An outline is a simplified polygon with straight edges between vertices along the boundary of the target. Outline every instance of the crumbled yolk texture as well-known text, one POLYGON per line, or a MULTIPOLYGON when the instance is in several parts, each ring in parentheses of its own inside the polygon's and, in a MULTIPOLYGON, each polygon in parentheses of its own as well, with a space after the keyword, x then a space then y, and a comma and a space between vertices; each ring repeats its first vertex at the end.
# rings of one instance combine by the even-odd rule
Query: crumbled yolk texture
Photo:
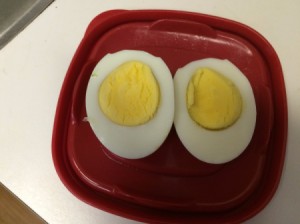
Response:
POLYGON ((128 61, 118 67, 109 74, 108 75, 101 84, 98 93, 98 98, 100 107, 104 114, 112 121, 120 125, 129 126, 134 126, 143 124, 152 119, 156 112, 159 104, 160 94, 159 86, 149 66, 139 61, 128 61))
POLYGON ((194 73, 188 84, 186 95, 186 102, 189 115, 195 122, 205 128, 214 130, 223 129, 233 124, 239 117, 242 111, 242 98, 238 89, 228 78, 209 68, 199 68, 194 73))

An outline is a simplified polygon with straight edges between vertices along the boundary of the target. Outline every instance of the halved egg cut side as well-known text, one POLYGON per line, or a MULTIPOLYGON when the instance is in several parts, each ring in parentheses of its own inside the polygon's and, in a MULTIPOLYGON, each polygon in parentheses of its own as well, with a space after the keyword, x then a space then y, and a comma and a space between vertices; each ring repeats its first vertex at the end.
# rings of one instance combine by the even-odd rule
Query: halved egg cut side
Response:
POLYGON ((175 100, 175 114, 174 123, 176 131, 182 143, 189 152, 198 159, 205 162, 215 164, 220 164, 228 162, 236 158, 246 149, 252 138, 256 121, 256 107, 255 100, 252 88, 248 80, 242 72, 233 64, 227 60, 222 60, 214 58, 205 59, 194 61, 177 70, 174 78, 175 100))
POLYGON ((87 86, 86 97, 86 103, 87 119, 93 131, 100 142, 103 145, 111 152, 116 155, 128 159, 136 159, 145 157, 156 151, 168 136, 174 120, 174 89, 172 76, 167 66, 162 59, 143 51, 133 50, 123 50, 112 54, 108 54, 100 60, 93 71, 87 86))

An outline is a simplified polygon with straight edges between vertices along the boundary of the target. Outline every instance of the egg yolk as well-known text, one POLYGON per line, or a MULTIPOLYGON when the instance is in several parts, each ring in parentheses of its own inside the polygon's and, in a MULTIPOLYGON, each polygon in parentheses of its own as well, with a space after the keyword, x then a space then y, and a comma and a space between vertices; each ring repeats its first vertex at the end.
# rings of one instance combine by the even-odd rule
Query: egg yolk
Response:
POLYGON ((152 119, 156 112, 159 104, 160 94, 159 86, 149 66, 139 61, 128 61, 118 67, 109 74, 104 80, 100 86, 98 94, 99 105, 104 114, 112 121, 120 125, 129 126, 134 126, 143 124, 152 119))
POLYGON ((194 73, 188 84, 186 95, 186 102, 189 115, 195 122, 205 128, 214 130, 223 129, 233 124, 240 116, 242 109, 242 98, 238 89, 228 78, 209 68, 199 68, 194 73))

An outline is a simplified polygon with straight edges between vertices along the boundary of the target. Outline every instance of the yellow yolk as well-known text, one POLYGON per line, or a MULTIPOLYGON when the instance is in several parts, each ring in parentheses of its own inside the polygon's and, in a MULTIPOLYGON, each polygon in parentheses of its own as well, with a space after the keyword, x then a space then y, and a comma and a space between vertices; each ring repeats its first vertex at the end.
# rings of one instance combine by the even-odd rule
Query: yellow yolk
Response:
POLYGON ((106 77, 100 86, 98 94, 99 105, 104 114, 112 121, 120 125, 129 126, 134 126, 146 123, 148 121, 153 117, 158 107, 160 96, 160 91, 156 80, 149 66, 139 61, 128 61, 115 69, 106 77))
POLYGON ((190 80, 187 88, 186 97, 187 107, 190 117, 197 123, 205 128, 216 130, 225 128, 233 124, 240 116, 242 109, 242 98, 238 89, 230 80, 217 72, 208 68, 199 68, 195 73, 190 80))

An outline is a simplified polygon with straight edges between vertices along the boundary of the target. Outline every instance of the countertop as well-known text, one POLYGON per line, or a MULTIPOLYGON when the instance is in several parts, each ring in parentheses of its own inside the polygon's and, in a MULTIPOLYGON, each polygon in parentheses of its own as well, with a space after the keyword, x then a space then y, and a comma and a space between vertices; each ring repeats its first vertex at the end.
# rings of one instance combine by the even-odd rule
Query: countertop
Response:
POLYGON ((132 221, 107 213, 92 207, 77 199, 67 190, 59 179, 54 168, 51 155, 51 141, 54 116, 58 97, 68 66, 89 22, 99 13, 112 9, 173 9, 205 13, 235 20, 245 24, 257 30, 270 42, 276 51, 282 64, 287 92, 289 121, 287 151, 284 169, 280 184, 276 193, 272 200, 265 209, 246 223, 269 223, 276 224, 287 223, 291 224, 300 222, 300 177, 299 172, 300 162, 300 121, 299 117, 300 109, 300 13, 300 2, 296 0, 269 0, 263 1, 253 0, 249 1, 231 0, 226 1, 216 0, 207 1, 195 0, 186 1, 174 0, 157 1, 121 0, 108 1, 90 0, 86 1, 56 0, 39 16, 14 39, 0 51, 0 181, 50 224, 84 223, 137 223, 132 221))

